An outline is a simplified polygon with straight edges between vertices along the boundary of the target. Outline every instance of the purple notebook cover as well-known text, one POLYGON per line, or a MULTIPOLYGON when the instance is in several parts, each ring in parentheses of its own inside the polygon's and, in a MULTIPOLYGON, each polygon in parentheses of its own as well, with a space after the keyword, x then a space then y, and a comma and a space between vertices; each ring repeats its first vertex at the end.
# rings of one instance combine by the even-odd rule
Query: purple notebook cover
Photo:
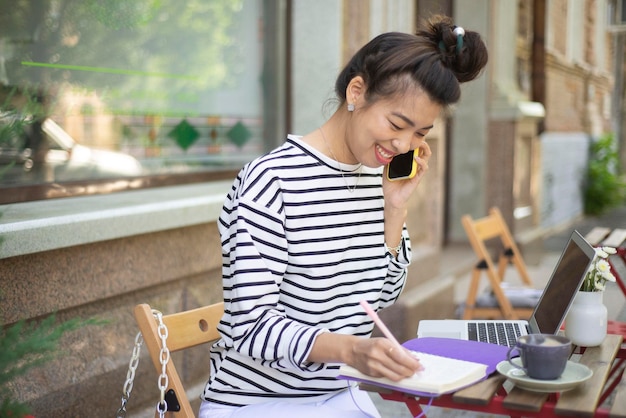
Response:
POLYGON ((495 344, 473 341, 447 338, 425 337, 409 340, 402 345, 410 350, 433 354, 451 358, 481 363, 487 365, 487 376, 495 371, 498 363, 507 358, 508 347, 495 344))
MULTIPOLYGON (((507 358, 508 347, 495 344, 464 340, 446 338, 428 337, 410 339, 401 345, 410 350, 415 351, 484 364, 487 366, 486 375, 483 379, 492 374, 496 369, 497 364, 501 361, 507 358)), ((369 383, 387 387, 391 389, 398 390, 418 396, 424 396, 428 397, 439 396, 435 394, 420 392, 407 389, 403 389, 374 382, 367 382, 369 383)), ((357 380, 351 377, 338 376, 342 378, 357 380)))

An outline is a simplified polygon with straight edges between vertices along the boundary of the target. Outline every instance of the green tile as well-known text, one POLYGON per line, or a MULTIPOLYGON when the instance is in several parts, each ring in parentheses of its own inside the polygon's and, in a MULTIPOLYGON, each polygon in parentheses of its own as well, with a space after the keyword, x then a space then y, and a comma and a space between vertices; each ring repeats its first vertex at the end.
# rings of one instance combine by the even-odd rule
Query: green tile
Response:
POLYGON ((185 119, 184 119, 169 132, 167 136, 173 139, 183 150, 187 150, 194 142, 196 142, 200 135, 198 131, 185 119))
POLYGON ((249 140, 252 135, 249 129, 240 121, 239 121, 227 132, 227 136, 231 142, 239 147, 242 147, 249 140))

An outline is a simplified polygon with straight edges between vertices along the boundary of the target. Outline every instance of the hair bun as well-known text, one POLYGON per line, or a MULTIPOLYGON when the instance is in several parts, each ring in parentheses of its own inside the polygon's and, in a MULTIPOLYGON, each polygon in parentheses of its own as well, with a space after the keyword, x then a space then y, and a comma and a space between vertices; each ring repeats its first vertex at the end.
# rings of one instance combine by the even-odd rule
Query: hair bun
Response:
POLYGON ((477 77, 485 66, 488 59, 488 53, 480 35, 476 32, 465 29, 459 26, 455 26, 451 18, 443 15, 435 15, 427 21, 425 29, 418 30, 416 34, 424 37, 430 40, 433 48, 437 51, 443 64, 452 71, 459 82, 465 82, 470 81, 477 77))

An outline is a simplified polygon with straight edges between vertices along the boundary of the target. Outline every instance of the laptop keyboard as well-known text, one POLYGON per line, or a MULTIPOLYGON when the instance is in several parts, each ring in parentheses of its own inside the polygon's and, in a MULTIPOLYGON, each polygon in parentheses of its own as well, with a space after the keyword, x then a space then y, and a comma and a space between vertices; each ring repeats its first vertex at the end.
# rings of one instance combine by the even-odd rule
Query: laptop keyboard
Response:
POLYGON ((514 346, 518 337, 523 334, 519 324, 515 323, 480 322, 468 322, 468 335, 470 340, 492 343, 510 347, 514 346))

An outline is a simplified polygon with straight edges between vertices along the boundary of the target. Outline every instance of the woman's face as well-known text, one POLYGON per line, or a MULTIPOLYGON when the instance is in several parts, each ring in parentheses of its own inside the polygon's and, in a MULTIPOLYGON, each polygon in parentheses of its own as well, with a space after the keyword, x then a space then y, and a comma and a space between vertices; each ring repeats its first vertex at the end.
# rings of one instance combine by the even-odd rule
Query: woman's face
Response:
POLYGON ((346 134, 347 145, 356 160, 366 166, 374 168, 388 164, 395 155, 402 154, 416 149, 425 141, 425 137, 433 126, 435 120, 441 112, 441 105, 430 100, 426 93, 412 91, 396 98, 379 100, 365 107, 362 95, 355 105, 356 109, 351 115, 346 134))

